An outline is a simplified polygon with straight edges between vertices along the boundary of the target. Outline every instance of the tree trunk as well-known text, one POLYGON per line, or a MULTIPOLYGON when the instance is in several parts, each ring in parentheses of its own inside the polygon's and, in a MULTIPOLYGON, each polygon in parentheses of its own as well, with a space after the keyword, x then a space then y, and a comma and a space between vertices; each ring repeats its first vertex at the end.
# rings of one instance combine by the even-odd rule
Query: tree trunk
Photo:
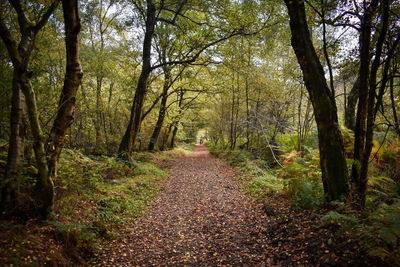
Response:
POLYGON ((234 148, 234 117, 235 99, 235 94, 234 77, 234 70, 232 70, 232 103, 231 110, 230 127, 230 141, 229 139, 230 145, 230 149, 233 150, 234 148))
POLYGON ((178 129, 178 124, 177 122, 174 126, 174 128, 172 134, 170 145, 171 150, 173 147, 174 149, 175 144, 175 140, 178 129))
MULTIPOLYGON (((3 18, 0 15, 0 34, 6 46, 14 68, 14 77, 16 81, 15 87, 19 87, 22 93, 24 94, 31 131, 33 138, 33 145, 38 173, 35 189, 34 198, 36 202, 39 213, 43 218, 47 216, 52 207, 53 201, 53 184, 48 174, 47 162, 42 132, 39 121, 39 115, 37 109, 35 93, 32 88, 30 80, 32 73, 28 71, 29 62, 31 54, 34 48, 34 44, 36 36, 40 29, 44 27, 52 13, 58 5, 59 1, 55 0, 49 7, 40 18, 36 24, 32 23, 25 10, 23 1, 11 1, 11 4, 14 8, 18 16, 18 21, 20 33, 18 46, 14 39, 3 18)), ((24 149, 21 147, 17 148, 13 143, 13 150, 24 149)), ((17 119, 21 122, 21 116, 17 119)), ((17 97, 13 100, 17 101, 17 97)))
POLYGON ((240 105, 240 100, 239 102, 240 94, 239 96, 240 88, 240 76, 238 71, 237 73, 237 86, 236 103, 237 107, 236 109, 234 122, 234 132, 233 151, 236 147, 236 146, 238 135, 238 120, 240 105))
POLYGON ((368 83, 370 59, 370 53, 371 31, 373 15, 374 9, 373 11, 372 4, 376 9, 377 1, 373 1, 370 6, 366 9, 361 23, 360 46, 360 61, 359 80, 360 78, 359 87, 358 102, 356 122, 354 133, 355 133, 354 148, 354 156, 353 158, 354 162, 352 166, 351 179, 354 188, 359 184, 360 169, 361 157, 364 149, 365 139, 365 128, 367 114, 368 92, 368 83))
POLYGON ((154 4, 152 0, 147 0, 147 13, 145 34, 143 46, 143 53, 142 57, 143 63, 142 68, 134 98, 131 110, 130 119, 126 130, 119 147, 118 153, 120 157, 130 157, 130 155, 133 150, 137 135, 139 132, 141 124, 142 108, 144 103, 145 97, 147 90, 147 83, 149 76, 151 72, 151 52, 152 40, 154 33, 156 21, 156 9, 154 4))
POLYGON ((359 91, 360 81, 359 77, 357 77, 356 81, 355 81, 351 90, 348 95, 347 100, 345 112, 345 125, 348 129, 355 130, 355 113, 358 96, 359 91))
POLYGON ((168 128, 168 130, 165 135, 162 142, 161 149, 161 150, 165 150, 170 135, 172 130, 173 124, 171 123, 168 128))
POLYGON ((347 196, 348 190, 348 172, 345 157, 342 136, 338 126, 337 109, 332 94, 327 84, 322 66, 313 46, 306 19, 304 3, 297 0, 284 0, 288 9, 290 20, 290 25, 292 36, 292 45, 303 73, 303 78, 310 96, 313 107, 318 130, 320 157, 320 161, 326 201, 336 200, 347 196))
POLYGON ((250 118, 249 101, 249 93, 248 82, 248 78, 246 74, 245 84, 245 88, 246 104, 246 147, 247 151, 249 149, 250 139, 250 118))
POLYGON ((302 134, 303 132, 302 128, 301 115, 302 111, 301 106, 302 108, 303 91, 303 87, 301 84, 300 89, 300 95, 298 107, 298 130, 297 128, 298 136, 298 146, 297 150, 299 151, 303 151, 303 138, 302 134))
POLYGON ((23 73, 21 76, 21 88, 26 100, 28 119, 29 117, 30 126, 33 139, 33 147, 35 154, 36 166, 38 170, 38 175, 34 192, 34 198, 36 202, 39 213, 45 219, 51 210, 52 210, 54 197, 54 185, 49 175, 45 147, 44 142, 44 138, 40 124, 36 101, 36 97, 27 73, 23 73))
POLYGON ((10 123, 10 133, 8 153, 5 177, 3 181, 1 181, 1 193, 0 212, 17 206, 18 196, 21 180, 21 173, 23 160, 24 142, 25 132, 26 130, 23 123, 23 115, 24 111, 22 98, 23 98, 20 85, 21 81, 19 79, 18 67, 16 65, 13 73, 11 106, 10 123))
POLYGON ((165 75, 162 96, 158 118, 149 143, 148 149, 149 151, 153 151, 158 139, 164 120, 166 112, 166 105, 168 97, 168 90, 170 87, 170 78, 169 67, 165 67, 164 70, 165 75))
MULTIPOLYGON (((382 26, 377 42, 375 49, 375 53, 374 60, 372 64, 368 82, 369 84, 369 89, 367 99, 367 109, 365 139, 365 147, 362 151, 359 177, 358 178, 358 182, 356 186, 357 187, 359 204, 361 208, 365 208, 366 192, 368 177, 368 168, 369 158, 372 150, 373 144, 373 129, 375 122, 375 103, 377 83, 377 74, 380 64, 380 60, 387 31, 388 27, 389 8, 389 4, 388 0, 385 0, 382 7, 383 11, 382 26)), ((382 82, 384 84, 387 82, 383 79, 382 82)), ((366 39, 370 36, 365 36, 366 39)))
POLYGON ((66 53, 66 71, 63 88, 59 102, 58 112, 49 135, 46 152, 48 157, 48 165, 50 177, 55 177, 57 172, 57 165, 60 154, 66 139, 66 132, 73 122, 74 118, 76 95, 83 75, 79 57, 79 34, 81 25, 79 15, 78 2, 77 0, 71 1, 63 0, 62 4, 64 16, 65 29, 66 39, 65 37, 66 53))
MULTIPOLYGON (((245 87, 246 107, 246 147, 247 151, 249 149, 250 141, 250 118, 249 99, 249 81, 248 83, 249 77, 248 73, 247 71, 245 78, 245 87)), ((251 64, 251 50, 250 41, 248 44, 248 65, 247 63, 248 71, 249 71, 251 64)))
POLYGON ((94 122, 95 132, 95 144, 94 151, 96 154, 101 144, 102 138, 101 134, 102 116, 102 111, 103 113, 102 106, 102 101, 101 97, 102 83, 103 77, 99 77, 95 78, 97 79, 96 86, 96 111, 94 122))
POLYGON ((393 126, 398 137, 400 137, 400 124, 398 118, 396 107, 395 99, 394 94, 394 78, 392 74, 389 81, 389 83, 390 97, 392 113, 393 115, 393 126))

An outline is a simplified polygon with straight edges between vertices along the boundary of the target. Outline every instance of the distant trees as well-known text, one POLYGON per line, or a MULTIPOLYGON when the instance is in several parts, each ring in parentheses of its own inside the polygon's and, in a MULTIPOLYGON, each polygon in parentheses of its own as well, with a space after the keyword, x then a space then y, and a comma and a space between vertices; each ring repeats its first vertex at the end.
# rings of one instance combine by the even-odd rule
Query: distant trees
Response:
MULTIPOLYGON (((145 29, 142 50, 142 64, 141 73, 139 77, 131 109, 131 113, 128 125, 119 147, 118 152, 119 156, 129 156, 133 149, 137 135, 140 129, 144 102, 147 91, 147 82, 152 71, 164 66, 171 66, 181 64, 191 64, 195 62, 205 50, 233 37, 242 34, 250 34, 251 29, 257 31, 265 25, 258 27, 250 27, 253 25, 252 21, 247 21, 247 17, 242 20, 238 19, 235 25, 229 22, 236 7, 233 3, 222 7, 221 12, 214 11, 205 4, 201 2, 197 3, 192 3, 185 0, 174 3, 167 3, 163 1, 156 3, 151 0, 146 0, 145 7, 142 2, 134 2, 140 16, 145 22, 145 29), (151 65, 151 49, 153 41, 153 37, 157 34, 157 23, 162 24, 169 24, 177 28, 180 33, 175 35, 178 38, 182 38, 183 50, 174 54, 171 61, 151 65)), ((264 24, 269 20, 260 22, 264 24)))

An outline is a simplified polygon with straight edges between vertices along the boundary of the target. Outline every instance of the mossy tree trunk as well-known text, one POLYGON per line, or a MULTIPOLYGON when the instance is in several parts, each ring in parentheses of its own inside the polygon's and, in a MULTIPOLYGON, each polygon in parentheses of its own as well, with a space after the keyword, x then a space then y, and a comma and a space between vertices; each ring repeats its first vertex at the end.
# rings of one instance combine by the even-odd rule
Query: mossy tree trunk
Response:
POLYGON ((161 148, 159 149, 164 150, 165 150, 167 145, 167 143, 171 134, 173 125, 173 123, 171 123, 170 125, 169 123, 168 130, 165 134, 163 138, 161 148))
POLYGON ((17 207, 19 198, 18 197, 20 189, 22 164, 24 159, 24 143, 26 130, 26 126, 23 120, 24 109, 23 96, 21 89, 20 75, 18 72, 19 67, 15 67, 13 75, 12 86, 11 112, 10 115, 10 133, 8 153, 5 176, 1 182, 1 186, 0 213, 13 207, 17 207))
POLYGON ((175 141, 178 129, 178 123, 177 121, 174 125, 173 132, 172 130, 172 135, 169 148, 172 148, 170 149, 174 148, 175 144, 175 141))
POLYGON ((31 132, 33 139, 33 147, 35 154, 36 166, 38 171, 38 175, 35 187, 34 198, 41 216, 45 219, 51 210, 52 210, 54 197, 54 186, 49 174, 48 169, 45 147, 44 136, 39 121, 39 116, 37 108, 36 97, 29 78, 23 77, 21 89, 25 96, 26 103, 31 132))
POLYGON ((357 78, 353 85, 352 89, 351 89, 347 98, 347 103, 345 113, 345 125, 348 129, 355 130, 355 114, 358 97, 359 87, 359 85, 360 81, 358 76, 357 78))
POLYGON ((58 111, 51 130, 47 144, 46 153, 47 151, 49 174, 51 177, 55 177, 57 170, 57 165, 60 154, 66 139, 66 134, 74 119, 75 104, 77 91, 83 75, 79 57, 79 34, 81 26, 80 22, 78 4, 78 0, 70 0, 72 1, 63 0, 62 3, 65 27, 66 63, 66 71, 63 89, 60 96, 58 111))
POLYGON ((306 19, 305 9, 303 1, 295 0, 285 0, 290 19, 290 27, 292 35, 292 45, 303 73, 303 78, 311 100, 313 107, 318 130, 320 157, 320 162, 325 195, 327 201, 337 200, 347 196, 348 192, 348 172, 345 157, 342 136, 338 126, 337 110, 333 96, 327 84, 322 66, 314 48, 311 38, 306 19))
MULTIPOLYGON (((357 185, 359 184, 361 157, 363 153, 365 142, 365 138, 368 95, 368 84, 370 57, 371 29, 374 9, 377 7, 378 1, 373 1, 366 10, 361 20, 360 43, 360 53, 359 88, 357 112, 355 128, 354 153, 351 177, 351 181, 353 186, 352 193, 357 194, 357 185)), ((355 199, 357 195, 351 196, 355 199)))
MULTIPOLYGON (((40 214, 45 217, 52 206, 53 200, 53 185, 51 179, 49 179, 45 149, 44 148, 44 139, 39 122, 35 94, 32 88, 30 80, 32 73, 28 70, 30 58, 33 50, 35 41, 37 34, 46 24, 49 18, 54 11, 58 4, 59 0, 54 1, 42 14, 35 23, 27 12, 23 1, 17 0, 9 1, 17 13, 20 36, 13 36, 13 30, 7 27, 7 23, 4 18, 0 15, 0 34, 6 47, 14 68, 14 77, 13 86, 16 94, 18 94, 17 87, 24 95, 27 109, 27 113, 33 138, 33 147, 35 152, 36 166, 38 170, 38 175, 36 184, 36 188, 40 188, 39 192, 36 190, 35 198, 40 214)), ((8 155, 11 166, 18 164, 15 157, 19 158, 23 149, 20 144, 16 146, 15 141, 19 142, 14 135, 12 153, 8 155)), ((8 190, 7 187, 12 184, 6 182, 4 190, 10 192, 15 193, 14 187, 18 189, 18 179, 14 181, 9 181, 17 183, 8 190)), ((21 119, 22 113, 19 109, 17 119, 11 118, 14 127, 17 123, 21 126, 21 119)), ((17 96, 15 96, 15 104, 14 108, 18 108, 17 96)), ((16 175, 7 178, 16 179, 16 175)), ((22 97, 19 97, 20 102, 22 97)))

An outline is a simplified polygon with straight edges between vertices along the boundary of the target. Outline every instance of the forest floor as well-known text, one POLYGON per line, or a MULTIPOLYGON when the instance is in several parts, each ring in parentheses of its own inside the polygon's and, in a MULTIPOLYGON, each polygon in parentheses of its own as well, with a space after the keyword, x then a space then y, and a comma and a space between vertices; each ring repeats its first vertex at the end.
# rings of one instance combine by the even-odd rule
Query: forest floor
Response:
POLYGON ((164 183, 158 198, 142 217, 138 218, 133 226, 122 239, 113 241, 96 252, 98 265, 129 266, 222 266, 332 266, 364 266, 373 264, 364 262, 358 244, 352 241, 347 233, 343 233, 338 237, 334 235, 334 225, 324 224, 319 219, 324 210, 315 212, 292 209, 288 199, 279 195, 269 197, 264 203, 256 204, 243 193, 242 183, 235 178, 235 170, 211 155, 205 146, 196 146, 193 153, 177 159, 168 178, 164 183))

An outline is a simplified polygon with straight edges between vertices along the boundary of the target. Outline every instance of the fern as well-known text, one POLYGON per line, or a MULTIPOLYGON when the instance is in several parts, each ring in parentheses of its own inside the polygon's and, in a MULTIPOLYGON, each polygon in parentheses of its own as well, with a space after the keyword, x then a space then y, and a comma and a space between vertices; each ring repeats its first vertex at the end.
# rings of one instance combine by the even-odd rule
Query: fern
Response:
POLYGON ((349 216, 339 213, 335 211, 330 211, 330 212, 322 217, 321 220, 326 223, 342 225, 346 226, 358 224, 360 221, 357 217, 353 216, 349 216))

